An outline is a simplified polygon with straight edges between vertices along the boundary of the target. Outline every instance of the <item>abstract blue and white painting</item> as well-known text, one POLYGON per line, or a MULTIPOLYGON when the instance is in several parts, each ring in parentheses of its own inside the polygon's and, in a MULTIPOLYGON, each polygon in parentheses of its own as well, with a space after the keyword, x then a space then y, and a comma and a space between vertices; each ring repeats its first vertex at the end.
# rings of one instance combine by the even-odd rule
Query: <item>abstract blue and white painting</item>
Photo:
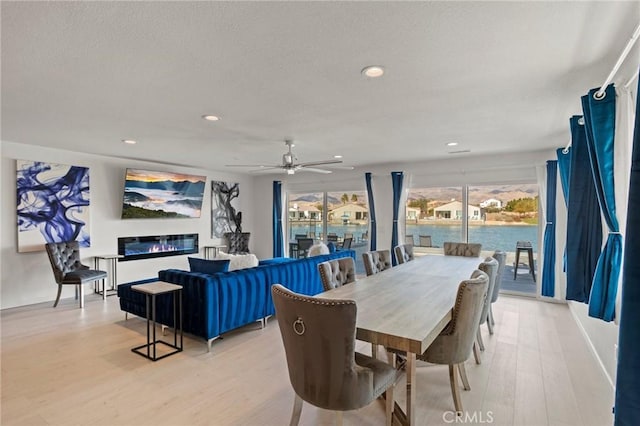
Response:
POLYGON ((16 160, 17 178, 17 211, 18 233, 18 252, 43 251, 45 243, 78 240, 81 247, 90 247, 89 212, 89 168, 33 161, 16 160))

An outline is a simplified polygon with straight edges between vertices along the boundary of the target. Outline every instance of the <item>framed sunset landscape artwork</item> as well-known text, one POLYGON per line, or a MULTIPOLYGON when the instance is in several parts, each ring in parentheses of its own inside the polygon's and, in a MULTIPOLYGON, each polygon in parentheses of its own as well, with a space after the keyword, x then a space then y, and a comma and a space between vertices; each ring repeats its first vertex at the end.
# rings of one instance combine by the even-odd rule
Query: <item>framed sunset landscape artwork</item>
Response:
POLYGON ((126 169, 122 215, 122 219, 149 218, 200 218, 201 210, 205 187, 206 177, 177 173, 136 169, 126 169))

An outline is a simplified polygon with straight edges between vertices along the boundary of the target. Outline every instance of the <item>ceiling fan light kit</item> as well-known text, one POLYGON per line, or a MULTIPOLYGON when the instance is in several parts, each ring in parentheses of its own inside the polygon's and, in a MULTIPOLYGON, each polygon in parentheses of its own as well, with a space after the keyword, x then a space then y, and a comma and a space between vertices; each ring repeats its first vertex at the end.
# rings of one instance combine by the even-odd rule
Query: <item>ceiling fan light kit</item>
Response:
MULTIPOLYGON (((274 169, 282 169, 289 175, 294 175, 296 171, 307 171, 316 173, 329 174, 333 171, 314 167, 318 166, 336 164, 342 163, 342 161, 337 159, 300 163, 296 163, 297 157, 293 154, 292 149, 295 145, 292 140, 285 140, 285 144, 288 148, 288 152, 284 153, 282 157, 282 164, 276 165, 261 165, 257 164, 251 165, 227 165, 227 167, 248 167, 259 168, 248 172, 252 173, 263 172, 268 172, 274 169)), ((353 169, 351 166, 347 169, 353 169)))

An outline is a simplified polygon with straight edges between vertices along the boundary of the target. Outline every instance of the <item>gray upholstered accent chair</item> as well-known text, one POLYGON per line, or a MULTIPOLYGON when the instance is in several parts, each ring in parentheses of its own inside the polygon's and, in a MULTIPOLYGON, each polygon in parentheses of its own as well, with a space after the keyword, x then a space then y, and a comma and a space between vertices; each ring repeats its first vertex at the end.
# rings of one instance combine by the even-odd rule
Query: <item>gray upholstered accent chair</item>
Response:
POLYGON ((322 284, 325 291, 327 291, 356 281, 355 263, 352 257, 347 257, 328 261, 318 264, 318 267, 322 284))
POLYGON ((403 245, 399 245, 394 248, 395 253, 398 264, 402 264, 412 260, 414 260, 414 256, 413 245, 409 244, 405 244, 403 245))
POLYGON ((226 241, 227 253, 232 254, 244 254, 249 253, 249 246, 250 232, 243 232, 237 233, 231 232, 227 232, 223 234, 226 241))
POLYGON ((496 280, 492 295, 491 296, 491 302, 489 306, 488 324, 490 325, 489 330, 490 334, 493 334, 493 330, 495 323, 493 314, 492 309, 492 304, 498 300, 499 295, 500 287, 504 273, 507 253, 501 250, 497 250, 493 253, 492 257, 497 260, 499 265, 496 275, 496 280))
POLYGON ((397 370, 388 364, 359 353, 355 351, 355 340, 357 307, 353 300, 333 300, 304 296, 290 291, 279 284, 274 284, 271 289, 277 318, 284 346, 291 385, 295 393, 294 404, 290 425, 297 425, 300 418, 303 400, 317 407, 336 411, 340 424, 342 411, 354 410, 366 406, 386 391, 386 424, 391 426, 394 401, 393 391, 398 375, 397 370))
POLYGON ((377 251, 371 251, 363 253, 363 261, 365 269, 366 275, 369 276, 391 268, 392 264, 390 252, 389 250, 379 250, 377 251))
POLYGON ((105 280, 108 274, 104 271, 98 270, 93 270, 81 263, 79 247, 78 241, 67 241, 69 242, 51 243, 47 243, 45 247, 53 272, 58 288, 56 299, 53 306, 55 308, 59 302, 63 285, 76 285, 76 298, 79 293, 79 302, 80 308, 84 308, 84 291, 83 284, 102 280, 103 291, 105 291, 105 280))
POLYGON ((476 257, 480 256, 481 249, 482 245, 475 243, 444 242, 444 255, 457 256, 472 257, 476 257))
MULTIPOLYGON (((486 323, 491 331, 491 326, 487 320, 490 306, 491 304, 491 298, 496 281, 496 277, 499 265, 497 260, 492 257, 488 257, 479 265, 478 269, 486 273, 489 277, 489 281, 487 291, 487 296, 483 303, 483 307, 477 332, 477 343, 481 351, 485 350, 480 327, 482 324, 486 323)), ((477 365, 481 363, 480 355, 474 345, 474 354, 477 365)))
POLYGON ((471 353, 487 293, 489 278, 483 271, 475 270, 469 279, 461 282, 458 288, 452 319, 449 323, 423 354, 416 358, 430 363, 441 364, 447 364, 449 368, 450 384, 456 412, 460 415, 463 410, 458 387, 458 372, 465 390, 470 390, 464 363, 469 358, 471 353))

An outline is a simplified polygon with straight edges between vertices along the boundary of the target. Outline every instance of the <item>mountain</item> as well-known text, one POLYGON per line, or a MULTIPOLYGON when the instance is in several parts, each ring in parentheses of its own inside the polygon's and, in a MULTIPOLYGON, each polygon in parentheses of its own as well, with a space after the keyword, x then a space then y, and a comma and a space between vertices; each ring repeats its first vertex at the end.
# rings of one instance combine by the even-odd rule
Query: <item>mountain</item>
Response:
POLYGON ((189 181, 180 181, 176 182, 172 181, 162 181, 150 182, 135 180, 127 180, 125 183, 125 189, 134 188, 140 188, 162 190, 177 192, 185 195, 198 196, 203 196, 206 183, 202 181, 193 182, 189 181))
MULTIPOLYGON (((520 184, 516 185, 503 185, 469 186, 469 202, 473 205, 478 205, 479 203, 488 199, 497 199, 505 203, 514 199, 535 197, 538 193, 538 188, 536 184, 520 184)), ((442 202, 449 202, 453 199, 461 201, 461 187, 440 187, 438 188, 412 188, 409 193, 408 199, 413 200, 423 198, 431 199, 442 202)))

